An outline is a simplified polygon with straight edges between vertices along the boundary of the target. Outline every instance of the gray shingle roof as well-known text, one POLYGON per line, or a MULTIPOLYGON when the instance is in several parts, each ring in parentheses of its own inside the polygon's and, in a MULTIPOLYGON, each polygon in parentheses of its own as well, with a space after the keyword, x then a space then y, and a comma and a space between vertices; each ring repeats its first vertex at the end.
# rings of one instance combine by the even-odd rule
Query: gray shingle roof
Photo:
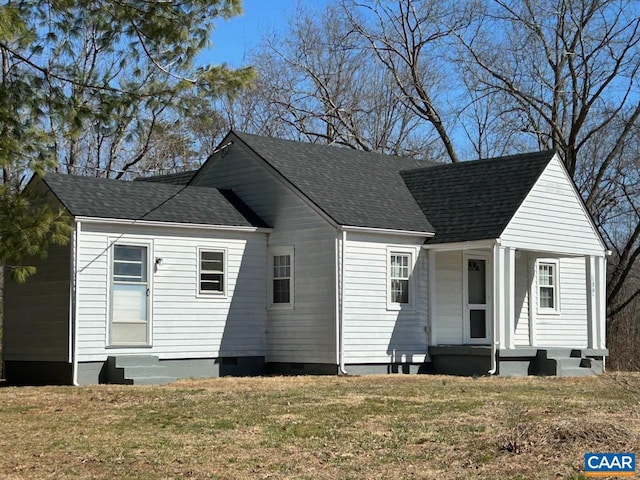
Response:
POLYGON ((553 150, 542 152, 525 154, 482 160, 443 165, 418 170, 406 171, 401 174, 420 207, 435 229, 437 235, 427 243, 457 242, 498 238, 554 155, 553 150))
POLYGON ((433 233, 433 228, 415 201, 399 173, 402 170, 413 169, 436 163, 330 146, 277 139, 243 133, 233 132, 239 139, 302 192, 339 225, 367 227, 433 233))
POLYGON ((265 223, 232 193, 211 188, 190 187, 153 182, 132 182, 117 180, 49 173, 42 179, 72 215, 77 216, 170 222, 177 223, 217 225, 249 227, 267 227, 265 223))
POLYGON ((152 176, 148 177, 139 177, 133 180, 138 181, 154 182, 171 184, 178 185, 187 185, 193 177, 197 172, 199 170, 192 170, 190 171, 179 172, 170 174, 152 176))

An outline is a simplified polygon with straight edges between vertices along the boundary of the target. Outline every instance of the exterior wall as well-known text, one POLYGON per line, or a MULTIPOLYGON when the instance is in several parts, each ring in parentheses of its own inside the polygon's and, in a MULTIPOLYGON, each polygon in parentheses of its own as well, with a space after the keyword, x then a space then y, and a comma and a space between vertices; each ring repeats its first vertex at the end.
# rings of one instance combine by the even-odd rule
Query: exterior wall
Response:
POLYGON ((160 359, 233 357, 238 356, 264 356, 266 352, 266 234, 256 233, 139 226, 120 226, 83 223, 79 240, 77 294, 77 358, 79 362, 105 361, 108 355, 129 354, 157 355, 160 359), (152 266, 155 258, 162 258, 162 264, 150 274, 152 347, 116 348, 107 346, 109 316, 110 276, 109 258, 113 243, 151 242, 149 255, 152 266), (198 248, 225 248, 227 253, 227 295, 223 297, 198 296, 198 248))
POLYGON ((5 274, 4 316, 3 323, 3 357, 7 364, 7 379, 11 380, 11 362, 56 362, 70 364, 70 342, 69 325, 70 297, 71 245, 63 246, 51 245, 47 258, 34 260, 38 272, 21 285, 10 280, 9 275, 5 274))
POLYGON ((420 363, 424 361, 428 346, 428 291, 427 252, 421 248, 424 239, 398 236, 351 233, 347 235, 345 251, 343 317, 343 337, 344 360, 346 364, 405 363, 420 363), (388 251, 397 249, 400 251, 411 250, 415 264, 410 280, 410 295, 413 299, 409 306, 398 309, 387 308, 387 287, 388 251))
POLYGON ((280 181, 258 160, 237 146, 232 146, 228 153, 205 165, 194 184, 231 189, 257 214, 274 229, 268 240, 269 247, 290 246, 294 247, 294 306, 290 309, 268 308, 268 344, 267 361, 279 363, 322 363, 336 364, 336 287, 335 246, 337 231, 325 219, 280 181))
POLYGON ((510 246, 525 250, 562 253, 567 254, 604 256, 604 247, 593 227, 577 193, 560 162, 556 157, 549 164, 500 237, 504 246, 510 246))
POLYGON ((530 333, 529 300, 530 282, 531 273, 529 266, 529 258, 527 252, 517 252, 515 263, 515 303, 516 325, 514 341, 516 346, 531 346, 530 333))
POLYGON ((463 251, 451 251, 449 252, 436 252, 435 257, 436 263, 435 270, 436 274, 435 297, 435 318, 433 322, 435 344, 445 345, 449 344, 456 345, 464 343, 463 332, 463 276, 462 269, 463 251))
MULTIPOLYGON (((587 318, 585 264, 584 257, 561 257, 559 261, 559 297, 560 313, 556 315, 542 315, 537 312, 537 288, 536 277, 533 281, 531 291, 531 301, 534 329, 535 346, 548 347, 566 347, 585 348, 587 344, 587 318)), ((529 255, 532 263, 536 259, 536 255, 529 255)), ((529 267, 533 268, 531 262, 529 267)))

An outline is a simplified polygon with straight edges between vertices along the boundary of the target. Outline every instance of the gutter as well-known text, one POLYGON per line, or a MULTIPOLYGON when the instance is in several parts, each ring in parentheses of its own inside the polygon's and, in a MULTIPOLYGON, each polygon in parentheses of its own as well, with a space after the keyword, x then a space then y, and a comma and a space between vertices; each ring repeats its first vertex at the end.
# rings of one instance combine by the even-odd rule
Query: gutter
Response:
POLYGON ((339 375, 347 375, 348 373, 345 368, 344 359, 344 337, 343 333, 344 317, 344 300, 345 256, 345 250, 347 235, 347 231, 342 229, 342 238, 340 256, 338 291, 339 295, 338 304, 337 329, 337 334, 338 340, 337 344, 338 348, 338 371, 339 375))
POLYGON ((72 263, 73 267, 72 271, 71 300, 72 309, 70 311, 71 320, 70 325, 72 371, 73 377, 73 386, 79 386, 78 380, 77 337, 77 326, 78 310, 79 310, 77 298, 77 283, 79 252, 81 222, 76 219, 76 226, 74 234, 74 249, 72 263))
POLYGON ((497 334, 498 321, 497 308, 497 290, 495 283, 497 269, 495 268, 498 260, 498 248, 500 244, 500 240, 498 237, 493 246, 493 285, 492 320, 491 347, 491 355, 490 359, 491 363, 491 368, 487 373, 490 375, 496 375, 498 366, 496 357, 497 355, 497 345, 498 341, 497 334))
POLYGON ((172 222, 156 221, 140 219, 125 219, 109 218, 89 217, 77 216, 76 219, 85 223, 96 224, 123 225, 136 225, 154 227, 183 228, 205 230, 231 231, 269 233, 273 231, 273 228, 267 227, 256 227, 238 226, 220 225, 176 223, 172 222))

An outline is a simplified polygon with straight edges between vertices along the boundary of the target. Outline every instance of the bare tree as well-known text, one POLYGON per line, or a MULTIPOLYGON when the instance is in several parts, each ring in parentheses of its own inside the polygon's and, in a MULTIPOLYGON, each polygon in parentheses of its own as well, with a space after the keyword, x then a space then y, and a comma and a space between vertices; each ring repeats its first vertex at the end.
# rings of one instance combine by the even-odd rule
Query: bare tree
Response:
POLYGON ((457 34, 462 46, 459 63, 465 74, 475 80, 475 91, 483 100, 501 106, 495 113, 505 126, 535 141, 539 148, 552 148, 559 151, 569 172, 574 178, 614 252, 608 290, 608 314, 613 317, 640 294, 640 288, 630 292, 622 287, 633 270, 640 255, 639 192, 631 170, 638 153, 629 145, 640 118, 640 100, 636 77, 640 68, 640 5, 632 0, 493 0, 471 28, 457 34))
POLYGON ((355 30, 339 5, 331 5, 322 13, 300 9, 292 19, 285 34, 266 36, 263 44, 250 60, 252 64, 259 66, 259 76, 254 89, 238 99, 230 110, 231 124, 242 129, 309 141, 340 145, 363 150, 415 156, 432 151, 435 138, 425 126, 422 118, 406 107, 405 99, 399 95, 392 75, 371 62, 373 53, 370 43, 355 30))
POLYGON ((405 107, 427 122, 435 131, 450 161, 458 163, 459 157, 453 138, 455 128, 455 115, 446 114, 446 95, 461 87, 447 54, 454 34, 464 32, 474 16, 471 2, 397 0, 392 2, 377 0, 372 2, 343 1, 343 9, 354 30, 367 40, 380 65, 393 78, 397 91, 397 95, 405 107))

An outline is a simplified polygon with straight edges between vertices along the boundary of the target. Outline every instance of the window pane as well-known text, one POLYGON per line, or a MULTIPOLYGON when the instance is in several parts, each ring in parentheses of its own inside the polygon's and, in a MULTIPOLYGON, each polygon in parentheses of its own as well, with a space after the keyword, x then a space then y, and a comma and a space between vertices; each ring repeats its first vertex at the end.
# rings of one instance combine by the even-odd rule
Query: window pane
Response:
POLYGON ((400 303, 405 304, 409 303, 409 280, 393 279, 391 281, 391 302, 396 303, 400 303))
POLYGON ((482 339, 486 337, 486 310, 470 310, 470 337, 475 338, 482 339))
POLYGON ((390 260, 390 274, 391 278, 396 278, 409 279, 409 255, 391 255, 390 260))
POLYGON ((273 303, 290 303, 290 279, 273 279, 273 303))
POLYGON ((118 277, 133 277, 135 278, 130 278, 126 281, 133 281, 140 282, 142 279, 142 263, 128 263, 114 262, 114 275, 118 277))
POLYGON ((212 291, 223 292, 224 282, 224 275, 222 274, 202 273, 201 278, 200 287, 201 291, 212 291))
POLYGON ((147 250, 145 247, 125 246, 120 245, 116 245, 114 248, 114 260, 118 260, 133 261, 142 262, 143 258, 143 249, 147 250))
POLYGON ((478 259, 470 259, 468 262, 468 300, 469 304, 481 305, 486 303, 486 261, 478 259))
POLYGON ((543 308, 551 308, 551 309, 555 308, 554 301, 554 287, 540 287, 540 307, 543 308))
POLYGON ((201 254, 201 270, 206 271, 223 272, 224 268, 224 252, 206 252, 202 251, 201 254))
POLYGON ((541 286, 554 286, 554 264, 539 264, 539 282, 541 286))
POLYGON ((291 276, 290 261, 290 256, 288 255, 273 256, 274 264, 274 272, 273 274, 274 278, 287 278, 291 276))

